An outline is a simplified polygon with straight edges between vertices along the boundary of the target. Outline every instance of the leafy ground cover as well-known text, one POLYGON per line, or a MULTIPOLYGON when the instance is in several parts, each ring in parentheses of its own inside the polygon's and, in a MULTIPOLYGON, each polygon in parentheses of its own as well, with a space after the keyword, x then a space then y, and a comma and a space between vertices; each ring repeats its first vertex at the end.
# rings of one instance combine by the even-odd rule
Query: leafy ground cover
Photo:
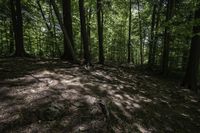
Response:
POLYGON ((105 133, 109 132, 122 133, 147 133, 156 132, 160 133, 164 132, 192 133, 200 132, 200 102, 198 95, 184 88, 180 88, 178 83, 138 71, 133 68, 115 67, 95 65, 94 67, 89 69, 85 67, 77 65, 73 65, 63 61, 54 60, 18 59, 0 59, 0 132, 5 133, 19 132, 20 133, 62 133, 71 132, 96 132, 105 133))

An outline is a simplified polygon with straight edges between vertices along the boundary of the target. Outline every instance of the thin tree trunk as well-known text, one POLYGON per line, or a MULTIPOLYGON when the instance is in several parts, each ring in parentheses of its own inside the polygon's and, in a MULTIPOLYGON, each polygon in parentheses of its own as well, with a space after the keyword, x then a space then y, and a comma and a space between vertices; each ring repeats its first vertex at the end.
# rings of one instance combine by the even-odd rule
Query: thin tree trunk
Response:
POLYGON ((142 66, 143 64, 144 61, 142 60, 144 60, 143 57, 144 59, 143 54, 143 44, 142 31, 142 25, 141 18, 140 9, 140 5, 139 0, 137 0, 138 10, 138 15, 139 25, 139 29, 140 43, 140 62, 142 66))
POLYGON ((128 40, 128 63, 130 63, 131 59, 131 29, 132 15, 132 0, 130 0, 129 7, 129 31, 128 35, 129 33, 128 40))
POLYGON ((90 53, 89 50, 89 43, 87 31, 86 26, 85 13, 84 4, 84 0, 79 0, 79 10, 80 14, 81 28, 81 34, 83 43, 84 55, 84 64, 91 65, 90 53))
POLYGON ((159 3, 159 5, 157 9, 156 23, 155 27, 154 44, 152 54, 152 64, 155 65, 156 61, 156 54, 157 50, 158 36, 160 21, 160 14, 163 2, 163 0, 160 0, 159 3))
MULTIPOLYGON (((169 61, 170 44, 171 40, 171 30, 170 26, 166 26, 165 28, 164 41, 163 57, 162 70, 162 72, 165 76, 168 73, 169 61)), ((166 21, 166 22, 170 22, 170 21, 172 18, 174 14, 174 12, 175 0, 168 0, 167 6, 166 21)))
POLYGON ((67 43, 66 47, 67 47, 70 57, 68 59, 69 61, 74 62, 76 61, 76 59, 73 47, 70 40, 68 33, 63 23, 62 18, 59 12, 59 10, 55 2, 55 0, 51 0, 51 3, 52 5, 57 18, 60 26, 64 35, 65 40, 66 38, 67 43))
POLYGON ((90 23, 92 15, 92 10, 90 6, 88 12, 87 17, 87 30, 88 36, 89 48, 90 54, 91 52, 91 23, 90 25, 91 21, 90 23))
POLYGON ((104 59, 105 61, 104 55, 103 40, 103 19, 102 4, 102 0, 97 0, 97 15, 98 29, 98 34, 99 48, 99 62, 100 64, 104 64, 104 59))
POLYGON ((37 3, 40 11, 43 19, 45 23, 48 30, 49 31, 51 31, 51 28, 48 23, 45 17, 45 15, 43 11, 39 0, 37 0, 37 3))
MULTIPOLYGON (((72 22, 71 7, 71 0, 62 0, 63 10, 63 19, 64 25, 67 31, 72 47, 74 48, 74 41, 73 37, 72 22)), ((70 44, 67 44, 67 41, 64 37, 64 50, 63 59, 70 59, 70 53, 68 47, 66 46, 70 44)))
POLYGON ((9 50, 10 54, 13 54, 14 50, 14 44, 13 33, 12 20, 10 20, 10 46, 9 50))
POLYGON ((157 3, 154 3, 152 15, 151 31, 151 36, 150 34, 151 37, 149 45, 149 59, 148 63, 150 68, 152 68, 153 64, 154 66, 153 57, 153 48, 155 44, 155 23, 156 13, 157 7, 157 3))

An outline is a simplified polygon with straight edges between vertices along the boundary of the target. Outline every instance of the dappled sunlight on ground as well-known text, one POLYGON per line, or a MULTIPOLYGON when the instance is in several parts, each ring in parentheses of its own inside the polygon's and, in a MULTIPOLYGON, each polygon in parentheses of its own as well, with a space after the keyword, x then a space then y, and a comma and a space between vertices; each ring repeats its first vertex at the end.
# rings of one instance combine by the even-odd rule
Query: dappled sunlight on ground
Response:
POLYGON ((172 82, 168 82, 158 78, 149 76, 132 70, 127 72, 120 68, 111 68, 104 66, 96 66, 90 70, 87 70, 83 67, 55 60, 49 60, 43 61, 39 60, 7 59, 1 59, 0 64, 0 132, 76 132, 125 132, 140 132, 144 133, 151 132, 191 132, 200 131, 200 109, 199 98, 194 94, 188 90, 179 88, 172 82), (98 106, 98 101, 103 101, 109 113, 109 120, 105 120, 105 116, 98 106))

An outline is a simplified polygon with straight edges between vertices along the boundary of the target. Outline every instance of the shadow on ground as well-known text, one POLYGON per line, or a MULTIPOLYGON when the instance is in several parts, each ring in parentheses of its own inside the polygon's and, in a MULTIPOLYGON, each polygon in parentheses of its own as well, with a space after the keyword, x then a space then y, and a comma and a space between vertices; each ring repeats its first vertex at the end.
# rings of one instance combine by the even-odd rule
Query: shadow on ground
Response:
POLYGON ((140 73, 131 69, 125 71, 121 68, 97 66, 88 70, 86 68, 56 60, 42 60, 20 59, 0 59, 0 132, 5 133, 17 132, 24 133, 44 133, 48 132, 52 133, 79 132, 98 132, 102 133, 111 132, 121 133, 138 132, 144 133, 151 132, 175 132, 188 133, 200 131, 200 105, 198 96, 186 89, 177 87, 175 83, 140 73), (99 101, 103 103, 110 115, 105 115, 102 109, 99 105, 99 101))

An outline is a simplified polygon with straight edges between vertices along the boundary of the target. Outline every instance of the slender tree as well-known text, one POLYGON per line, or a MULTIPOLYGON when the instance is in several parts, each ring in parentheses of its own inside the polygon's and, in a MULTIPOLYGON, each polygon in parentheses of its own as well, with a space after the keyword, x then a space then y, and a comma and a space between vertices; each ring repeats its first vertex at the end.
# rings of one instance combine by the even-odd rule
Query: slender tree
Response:
MULTIPOLYGON (((169 24, 166 25, 168 26, 165 26, 164 41, 163 55, 162 64, 162 72, 165 76, 168 72, 169 58, 170 47, 171 41, 171 29, 169 25, 169 24)), ((175 4, 175 0, 168 0, 167 3, 166 21, 168 23, 169 23, 171 20, 174 14, 175 4)))
POLYGON ((153 58, 152 60, 153 56, 153 48, 155 44, 155 29, 156 17, 157 3, 152 4, 154 5, 153 8, 152 16, 151 29, 151 36, 150 34, 151 37, 149 47, 149 58, 148 63, 150 68, 154 65, 153 58))
POLYGON ((158 45, 157 47, 159 36, 159 31, 160 25, 161 11, 163 3, 163 0, 159 0, 159 4, 157 8, 156 16, 155 29, 153 45, 152 52, 152 56, 151 54, 152 60, 152 64, 155 65, 156 61, 156 57, 157 49, 158 45))
POLYGON ((103 17, 102 4, 102 0, 97 0, 97 16, 98 30, 98 34, 99 48, 99 62, 100 64, 104 64, 104 59, 105 61, 104 54, 103 39, 103 17))
POLYGON ((37 0, 37 4, 41 13, 43 19, 48 30, 51 32, 51 28, 48 23, 47 18, 46 20, 45 14, 43 10, 39 0, 37 0))
POLYGON ((66 44, 67 44, 66 46, 68 50, 69 54, 67 54, 71 57, 68 57, 68 60, 72 62, 75 62, 76 60, 76 59, 73 47, 72 45, 67 31, 62 20, 63 20, 59 12, 59 10, 55 2, 55 0, 50 0, 51 5, 52 3, 53 9, 54 11, 58 20, 60 26, 64 35, 64 37, 67 42, 66 44))
POLYGON ((89 47, 88 32, 87 34, 86 22, 85 13, 84 4, 84 0, 79 0, 79 10, 80 14, 81 28, 81 35, 83 43, 84 57, 84 64, 90 65, 91 63, 90 54, 89 47))
MULTIPOLYGON (((72 47, 74 48, 73 32, 72 27, 72 22, 71 7, 71 0, 62 0, 63 10, 63 19, 64 25, 67 31, 72 47)), ((67 41, 64 37, 64 50, 63 59, 68 59, 72 58, 70 56, 70 52, 68 48, 67 49, 67 45, 70 45, 66 43, 68 42, 67 41)))
POLYGON ((13 33, 14 35, 13 31, 12 20, 10 20, 10 45, 9 50, 10 54, 13 54, 14 50, 14 40, 13 37, 14 37, 13 33))
POLYGON ((143 42, 142 29, 142 24, 140 10, 140 4, 139 0, 137 0, 138 12, 138 17, 139 29, 140 43, 140 62, 142 66, 144 61, 143 52, 143 42))
POLYGON ((91 53, 91 23, 92 15, 92 11, 91 4, 90 6, 87 13, 87 29, 89 44, 89 50, 91 53))
MULTIPOLYGON (((198 72, 199 68, 200 54, 200 34, 199 36, 200 30, 200 25, 198 24, 193 27, 193 33, 194 35, 191 42, 191 46, 189 60, 185 76, 183 82, 183 86, 186 86, 191 89, 195 91, 198 91, 197 86, 197 77, 199 70, 198 72)), ((199 20, 200 18, 200 8, 199 6, 195 13, 195 20, 199 20)))
POLYGON ((12 23, 14 32, 15 44, 15 54, 13 55, 20 57, 26 56, 25 50, 24 47, 23 32, 23 24, 21 8, 21 0, 10 0, 11 10, 12 23))
POLYGON ((128 39, 128 63, 130 63, 131 59, 131 29, 132 15, 132 0, 130 0, 129 5, 129 29, 128 33, 129 31, 128 36, 129 34, 128 39))

